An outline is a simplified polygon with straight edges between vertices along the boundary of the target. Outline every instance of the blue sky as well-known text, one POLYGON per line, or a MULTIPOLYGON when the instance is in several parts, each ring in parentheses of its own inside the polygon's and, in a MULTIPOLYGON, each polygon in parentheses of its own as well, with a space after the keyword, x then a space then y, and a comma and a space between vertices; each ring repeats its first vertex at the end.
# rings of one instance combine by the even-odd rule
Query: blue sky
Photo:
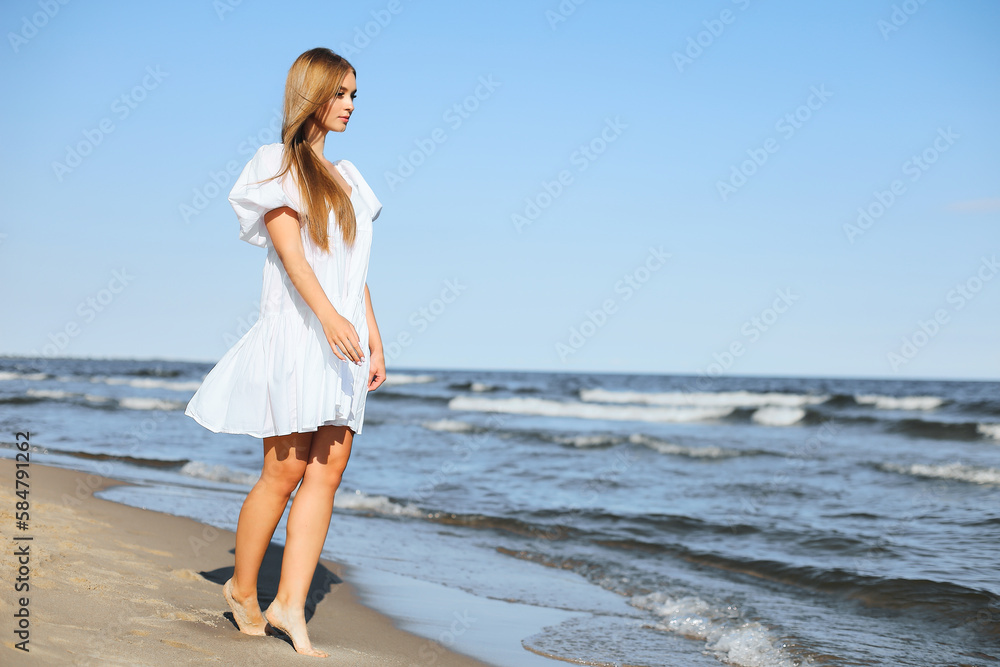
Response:
POLYGON ((322 3, 249 1, 130 3, 21 0, 2 3, 3 178, 8 204, 0 222, 0 270, 5 317, 0 324, 0 353, 216 361, 256 317, 265 251, 238 240, 238 222, 227 200, 233 162, 241 168, 260 144, 276 141, 285 75, 297 54, 322 45, 343 54, 358 69, 356 109, 346 133, 327 136, 326 156, 354 161, 384 205, 375 229, 368 281, 390 368, 446 368, 922 378, 1000 378, 1000 228, 1000 103, 1000 6, 993 2, 724 0, 701 2, 322 3))

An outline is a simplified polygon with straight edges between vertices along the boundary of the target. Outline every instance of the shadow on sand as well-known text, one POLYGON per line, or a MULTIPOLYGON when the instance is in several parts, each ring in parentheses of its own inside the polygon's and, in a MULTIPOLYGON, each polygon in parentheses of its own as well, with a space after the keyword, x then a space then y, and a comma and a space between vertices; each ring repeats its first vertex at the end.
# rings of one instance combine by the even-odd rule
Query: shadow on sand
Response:
MULTIPOLYGON (((258 579, 258 601, 263 612, 276 596, 280 574, 283 551, 282 545, 271 542, 268 547, 263 559, 258 579)), ((342 584, 343 580, 319 562, 310 584, 305 605, 305 618, 308 623, 314 613, 316 606, 329 594, 337 593, 335 586, 342 584)), ((199 573, 204 578, 219 585, 219 598, 225 603, 221 588, 234 572, 233 565, 199 573)), ((223 614, 238 632, 238 627, 231 611, 227 611, 223 614)), ((230 553, 235 553, 235 549, 230 549, 230 553)))

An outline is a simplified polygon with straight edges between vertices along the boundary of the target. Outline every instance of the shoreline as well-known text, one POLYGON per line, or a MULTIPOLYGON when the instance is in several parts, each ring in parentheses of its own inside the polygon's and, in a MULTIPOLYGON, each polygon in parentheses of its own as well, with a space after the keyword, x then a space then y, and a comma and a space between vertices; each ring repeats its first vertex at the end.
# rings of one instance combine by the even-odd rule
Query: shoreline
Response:
MULTIPOLYGON (((401 629, 393 619, 363 603, 361 593, 343 578, 351 569, 321 557, 308 596, 306 616, 312 644, 332 654, 321 660, 297 654, 287 638, 243 636, 236 627, 222 593, 222 584, 232 575, 235 534, 191 519, 93 497, 94 492, 127 482, 77 470, 33 463, 28 468, 28 530, 16 530, 16 502, 25 502, 15 494, 15 460, 0 457, 0 523, 5 543, 0 564, 0 612, 4 650, 21 664, 53 665, 72 664, 177 665, 216 662, 228 664, 269 665, 291 660, 320 665, 400 665, 429 664, 453 667, 490 666, 449 647, 401 629), (18 637, 18 613, 26 617, 27 653, 15 647, 25 636, 18 637), (14 591, 20 567, 22 592, 14 591)), ((262 565, 258 590, 262 609, 274 598, 283 547, 272 541, 262 565)))

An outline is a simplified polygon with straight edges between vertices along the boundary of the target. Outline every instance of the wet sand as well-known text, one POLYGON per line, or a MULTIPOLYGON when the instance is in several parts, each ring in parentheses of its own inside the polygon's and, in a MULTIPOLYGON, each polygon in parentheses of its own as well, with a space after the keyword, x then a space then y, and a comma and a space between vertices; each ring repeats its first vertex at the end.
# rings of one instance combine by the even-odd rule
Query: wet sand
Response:
MULTIPOLYGON (((330 653, 329 659, 297 655, 285 637, 252 637, 239 633, 223 596, 222 587, 233 571, 234 534, 190 519, 93 498, 93 492, 121 482, 82 472, 30 463, 28 530, 17 529, 14 460, 0 458, 0 535, 3 543, 0 561, 0 608, 1 664, 26 665, 165 665, 223 664, 266 665, 284 664, 409 666, 413 665, 464 666, 487 665, 435 642, 397 628, 391 619, 359 603, 358 593, 344 579, 344 566, 321 559, 315 574, 305 612, 312 645, 330 653), (15 635, 23 609, 27 609, 27 653, 14 647, 24 638, 15 635), (15 592, 17 583, 29 585, 28 591, 15 592), (26 559, 27 575, 17 573, 26 559)), ((264 609, 276 593, 282 548, 273 542, 263 562, 259 584, 259 602, 264 609)))

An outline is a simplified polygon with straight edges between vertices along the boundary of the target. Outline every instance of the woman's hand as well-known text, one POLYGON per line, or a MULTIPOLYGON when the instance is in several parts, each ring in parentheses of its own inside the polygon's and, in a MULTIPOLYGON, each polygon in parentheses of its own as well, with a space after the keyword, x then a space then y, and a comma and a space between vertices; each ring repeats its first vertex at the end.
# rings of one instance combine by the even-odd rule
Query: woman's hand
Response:
POLYGON ((380 348, 371 350, 370 355, 370 360, 368 384, 368 390, 371 391, 375 389, 383 383, 386 377, 386 372, 383 352, 380 348))
POLYGON ((351 322, 338 313, 333 312, 321 319, 324 333, 334 353, 338 358, 360 364, 364 356, 360 343, 360 338, 351 322))

